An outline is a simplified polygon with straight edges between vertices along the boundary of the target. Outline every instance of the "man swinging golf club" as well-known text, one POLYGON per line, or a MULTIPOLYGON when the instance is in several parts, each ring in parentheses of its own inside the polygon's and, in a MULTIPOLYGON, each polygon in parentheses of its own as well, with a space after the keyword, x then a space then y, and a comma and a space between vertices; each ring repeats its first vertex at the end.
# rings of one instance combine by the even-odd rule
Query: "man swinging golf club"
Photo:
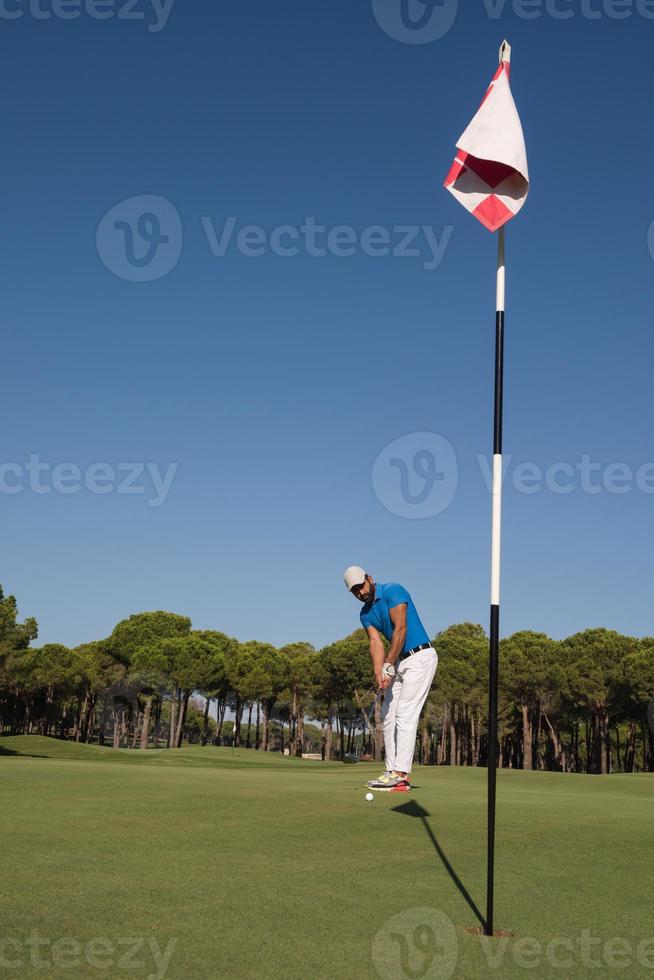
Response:
POLYGON ((371 660, 379 689, 385 691, 382 715, 386 762, 386 771, 377 779, 366 784, 372 790, 402 792, 410 791, 409 775, 411 770, 420 713, 429 692, 438 663, 438 657, 430 642, 408 591, 398 583, 378 584, 360 566, 350 566, 345 571, 344 578, 347 589, 364 604, 359 619, 369 635, 371 660), (385 653, 382 635, 390 642, 390 648, 385 653))

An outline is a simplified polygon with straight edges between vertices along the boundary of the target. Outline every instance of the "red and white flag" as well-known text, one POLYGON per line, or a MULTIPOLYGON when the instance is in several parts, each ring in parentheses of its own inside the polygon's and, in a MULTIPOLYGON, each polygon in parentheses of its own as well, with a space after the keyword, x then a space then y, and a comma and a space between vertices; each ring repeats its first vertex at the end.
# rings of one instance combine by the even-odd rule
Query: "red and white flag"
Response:
POLYGON ((457 142, 457 154, 444 185, 485 227, 494 232, 517 214, 526 200, 529 188, 527 157, 522 127, 510 88, 510 46, 505 41, 501 49, 501 62, 479 109, 468 127, 457 142))

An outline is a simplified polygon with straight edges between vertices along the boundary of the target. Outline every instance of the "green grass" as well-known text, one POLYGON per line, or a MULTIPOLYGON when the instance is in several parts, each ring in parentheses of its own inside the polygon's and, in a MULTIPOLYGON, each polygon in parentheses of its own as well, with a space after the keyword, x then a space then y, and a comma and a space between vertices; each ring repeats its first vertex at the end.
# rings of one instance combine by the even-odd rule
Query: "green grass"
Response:
POLYGON ((255 752, 254 750, 192 746, 173 750, 163 749, 149 749, 145 752, 88 745, 34 736, 20 736, 0 739, 0 757, 18 755, 22 757, 43 758, 58 760, 144 766, 203 767, 262 769, 268 771, 273 767, 287 772, 290 767, 303 772, 310 770, 324 771, 326 765, 320 761, 291 759, 276 752, 255 752))
POLYGON ((32 736, 0 740, 0 790, 2 801, 2 931, 2 977, 70 977, 267 978, 538 977, 654 977, 654 939, 636 955, 637 944, 654 936, 651 871, 654 857, 654 776, 600 777, 499 771, 495 926, 514 935, 490 941, 467 933, 485 904, 485 769, 416 768, 412 797, 384 793, 366 804, 362 784, 377 768, 294 760, 259 752, 208 747, 141 753, 78 745, 32 736), (52 967, 52 945, 40 947, 41 966, 25 942, 32 930, 48 941, 76 941, 59 947, 69 958, 52 967), (553 950, 570 965, 556 968, 545 954, 550 940, 571 940, 574 948, 553 950), (152 950, 173 950, 168 964, 157 969, 152 950))

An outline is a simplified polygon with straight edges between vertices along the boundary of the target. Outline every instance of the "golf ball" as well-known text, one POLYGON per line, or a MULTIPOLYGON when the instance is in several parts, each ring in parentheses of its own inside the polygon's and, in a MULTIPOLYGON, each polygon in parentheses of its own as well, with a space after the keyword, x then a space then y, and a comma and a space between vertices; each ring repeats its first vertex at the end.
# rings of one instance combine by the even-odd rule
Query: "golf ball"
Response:
POLYGON ((368 802, 373 801, 374 797, 373 793, 369 792, 368 792, 365 797, 368 802))

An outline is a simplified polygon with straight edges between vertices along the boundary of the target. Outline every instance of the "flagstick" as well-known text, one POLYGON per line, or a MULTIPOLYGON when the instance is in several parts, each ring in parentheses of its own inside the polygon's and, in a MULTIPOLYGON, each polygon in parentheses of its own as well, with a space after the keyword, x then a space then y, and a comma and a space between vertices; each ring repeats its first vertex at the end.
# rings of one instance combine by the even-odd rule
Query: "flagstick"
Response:
POLYGON ((497 729, 498 699, 500 571, 501 527, 503 386, 504 324, 505 298, 505 227, 501 226, 498 236, 496 325, 494 418, 493 471, 492 498, 492 537, 489 682, 488 771, 488 843, 487 866, 487 908, 485 932, 489 937, 493 934, 495 813, 496 803, 497 729))

